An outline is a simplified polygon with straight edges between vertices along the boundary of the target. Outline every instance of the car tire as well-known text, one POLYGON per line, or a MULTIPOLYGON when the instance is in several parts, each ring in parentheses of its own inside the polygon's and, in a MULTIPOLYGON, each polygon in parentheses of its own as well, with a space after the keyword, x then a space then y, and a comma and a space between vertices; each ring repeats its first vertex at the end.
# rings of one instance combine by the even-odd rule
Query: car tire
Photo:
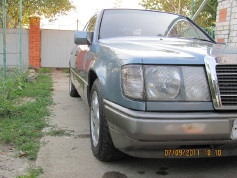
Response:
POLYGON ((77 91, 73 83, 72 84, 71 75, 70 73, 69 82, 69 93, 71 97, 79 97, 80 96, 77 91))
POLYGON ((98 79, 97 78, 93 84, 90 95, 90 131, 91 145, 92 151, 94 155, 98 160, 106 162, 113 161, 120 159, 124 156, 124 153, 120 152, 119 150, 115 148, 109 132, 109 130, 106 118, 104 111, 103 102, 102 92, 100 84, 98 79))

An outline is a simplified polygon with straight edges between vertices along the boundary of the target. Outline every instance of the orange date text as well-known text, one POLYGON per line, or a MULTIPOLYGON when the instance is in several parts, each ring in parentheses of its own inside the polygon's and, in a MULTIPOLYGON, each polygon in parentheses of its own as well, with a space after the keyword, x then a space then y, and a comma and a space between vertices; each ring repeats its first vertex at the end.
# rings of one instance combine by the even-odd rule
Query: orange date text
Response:
POLYGON ((164 152, 164 156, 167 157, 221 157, 222 155, 222 150, 218 149, 165 149, 164 152))

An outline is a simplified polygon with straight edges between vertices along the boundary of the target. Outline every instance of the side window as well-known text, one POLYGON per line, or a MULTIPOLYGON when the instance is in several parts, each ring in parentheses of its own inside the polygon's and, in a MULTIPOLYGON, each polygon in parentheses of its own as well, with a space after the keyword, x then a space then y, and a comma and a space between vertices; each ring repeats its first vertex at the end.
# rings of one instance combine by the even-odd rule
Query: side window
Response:
POLYGON ((196 31, 194 26, 188 21, 184 20, 180 20, 176 22, 169 31, 168 34, 169 37, 176 37, 191 38, 191 37, 194 38, 200 38, 197 32, 196 31))
POLYGON ((88 24, 85 29, 85 31, 94 32, 95 25, 97 17, 97 15, 96 15, 92 17, 88 23, 88 24))

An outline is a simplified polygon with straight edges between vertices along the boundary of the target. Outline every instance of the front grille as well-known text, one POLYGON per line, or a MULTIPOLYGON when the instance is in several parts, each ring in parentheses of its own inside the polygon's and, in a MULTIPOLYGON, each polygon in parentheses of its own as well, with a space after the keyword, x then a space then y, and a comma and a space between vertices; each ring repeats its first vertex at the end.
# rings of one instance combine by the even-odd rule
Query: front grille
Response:
POLYGON ((216 70, 218 82, 218 86, 219 86, 221 100, 222 106, 237 106, 237 65, 216 65, 216 70))

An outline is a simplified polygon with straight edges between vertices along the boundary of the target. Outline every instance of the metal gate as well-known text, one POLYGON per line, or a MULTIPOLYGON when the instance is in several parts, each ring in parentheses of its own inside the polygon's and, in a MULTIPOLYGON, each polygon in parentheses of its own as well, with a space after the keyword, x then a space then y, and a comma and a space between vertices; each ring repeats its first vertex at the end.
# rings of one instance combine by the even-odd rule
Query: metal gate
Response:
POLYGON ((71 51, 75 44, 74 43, 74 31, 56 30, 41 30, 41 67, 48 67, 63 68, 67 68, 69 65, 69 60, 71 51))

